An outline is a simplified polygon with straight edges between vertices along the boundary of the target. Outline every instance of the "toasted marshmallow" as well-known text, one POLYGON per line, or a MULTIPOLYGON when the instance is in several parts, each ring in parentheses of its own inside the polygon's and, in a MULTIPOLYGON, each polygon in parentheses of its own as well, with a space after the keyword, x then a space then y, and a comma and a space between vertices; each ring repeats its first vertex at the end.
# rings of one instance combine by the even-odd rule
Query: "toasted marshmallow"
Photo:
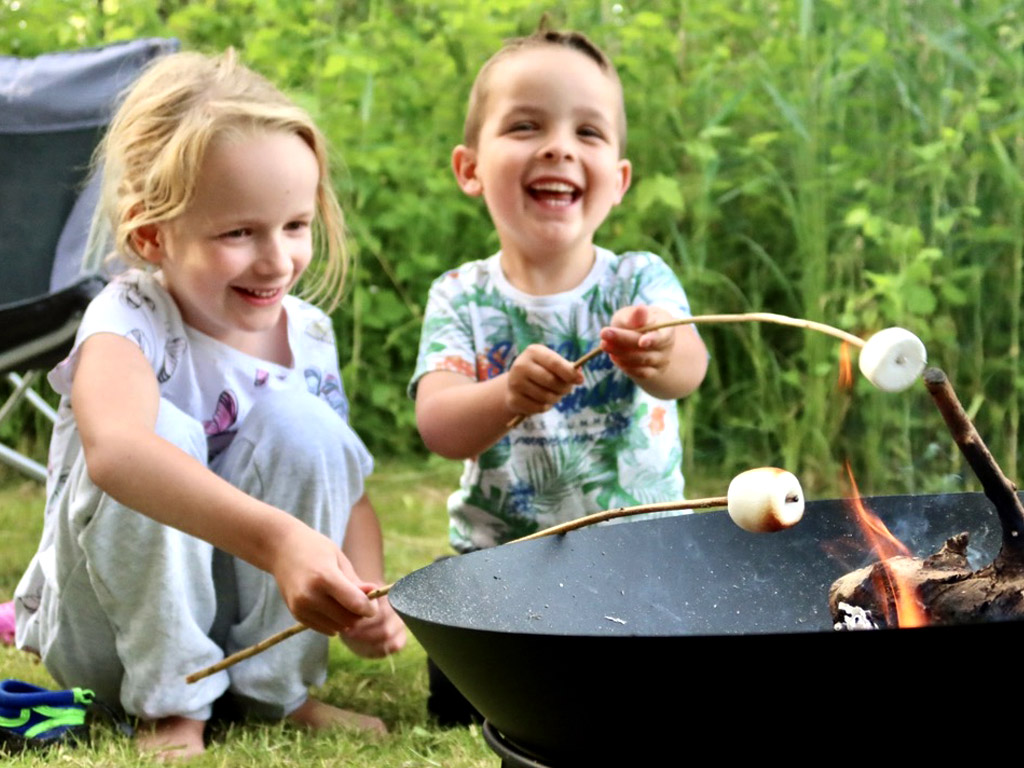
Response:
POLYGON ((727 494, 727 504, 729 515, 738 526, 750 532, 776 532, 793 526, 801 520, 805 503, 802 488, 796 476, 785 470, 773 467, 761 467, 742 472, 731 481, 727 494))

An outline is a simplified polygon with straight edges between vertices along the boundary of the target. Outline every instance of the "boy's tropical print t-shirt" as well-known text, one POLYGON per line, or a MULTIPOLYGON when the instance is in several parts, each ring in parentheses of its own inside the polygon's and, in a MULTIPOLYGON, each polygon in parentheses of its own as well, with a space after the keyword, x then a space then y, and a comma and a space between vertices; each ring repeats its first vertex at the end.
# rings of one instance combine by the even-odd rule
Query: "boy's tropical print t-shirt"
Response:
MULTIPOLYGON (((676 401, 656 399, 637 386, 602 353, 583 367, 584 382, 548 411, 526 419, 497 444, 473 460, 467 460, 459 488, 449 499, 450 536, 453 547, 460 552, 493 546, 576 517, 607 509, 682 498, 681 449, 676 401)), ((417 365, 409 390, 413 397, 418 379, 434 371, 452 371, 483 381, 508 371, 519 352, 531 344, 543 344, 574 361, 599 344, 599 334, 619 308, 639 304, 660 306, 679 318, 690 316, 689 302, 675 274, 658 256, 641 251, 616 255, 599 247, 593 269, 579 286, 565 293, 543 296, 524 294, 509 283, 500 266, 500 254, 466 264, 441 276, 432 284, 423 327, 417 365)))

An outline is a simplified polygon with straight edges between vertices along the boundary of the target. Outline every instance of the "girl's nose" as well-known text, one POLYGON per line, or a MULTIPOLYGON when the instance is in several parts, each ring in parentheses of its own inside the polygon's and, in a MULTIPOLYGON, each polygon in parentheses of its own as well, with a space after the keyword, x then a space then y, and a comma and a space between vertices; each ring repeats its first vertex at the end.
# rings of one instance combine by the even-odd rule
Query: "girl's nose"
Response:
POLYGON ((261 246, 257 267, 267 274, 278 274, 287 272, 290 267, 290 256, 287 242, 283 235, 275 234, 267 237, 261 246))

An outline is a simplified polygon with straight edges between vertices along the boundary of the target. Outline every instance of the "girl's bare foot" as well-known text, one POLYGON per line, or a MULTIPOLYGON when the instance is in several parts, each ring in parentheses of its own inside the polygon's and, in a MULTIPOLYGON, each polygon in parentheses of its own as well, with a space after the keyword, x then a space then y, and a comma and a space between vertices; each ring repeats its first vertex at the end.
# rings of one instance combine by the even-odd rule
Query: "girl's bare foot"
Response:
POLYGON ((206 722, 178 716, 166 718, 141 724, 138 730, 136 738, 139 748, 142 752, 155 755, 159 761, 163 761, 192 758, 204 752, 203 736, 206 722))
POLYGON ((338 708, 310 697, 297 709, 288 716, 292 722, 317 730, 337 727, 387 734, 387 728, 383 721, 378 718, 338 708))

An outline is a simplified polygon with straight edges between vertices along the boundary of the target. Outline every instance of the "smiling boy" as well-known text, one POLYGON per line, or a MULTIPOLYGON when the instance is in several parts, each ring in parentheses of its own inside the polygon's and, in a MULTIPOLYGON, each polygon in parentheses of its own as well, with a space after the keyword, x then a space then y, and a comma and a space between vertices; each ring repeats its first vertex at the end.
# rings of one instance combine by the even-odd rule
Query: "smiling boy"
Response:
POLYGON ((632 167, 624 155, 626 122, 620 81, 609 59, 581 33, 542 31, 509 42, 482 67, 471 93, 463 143, 454 149, 451 164, 460 187, 467 195, 483 197, 499 237, 502 251, 486 260, 471 262, 441 276, 431 288, 411 394, 415 397, 418 429, 429 449, 444 456, 467 460, 460 487, 449 500, 451 543, 460 553, 496 545, 558 522, 606 508, 682 498, 681 450, 675 401, 700 385, 707 367, 707 351, 691 325, 642 334, 636 330, 651 323, 689 315, 689 303, 676 277, 660 258, 650 253, 613 254, 594 245, 593 234, 629 188, 632 167), (606 351, 578 371, 571 362, 598 344, 606 351), (519 415, 528 417, 510 432, 508 423, 519 415))

